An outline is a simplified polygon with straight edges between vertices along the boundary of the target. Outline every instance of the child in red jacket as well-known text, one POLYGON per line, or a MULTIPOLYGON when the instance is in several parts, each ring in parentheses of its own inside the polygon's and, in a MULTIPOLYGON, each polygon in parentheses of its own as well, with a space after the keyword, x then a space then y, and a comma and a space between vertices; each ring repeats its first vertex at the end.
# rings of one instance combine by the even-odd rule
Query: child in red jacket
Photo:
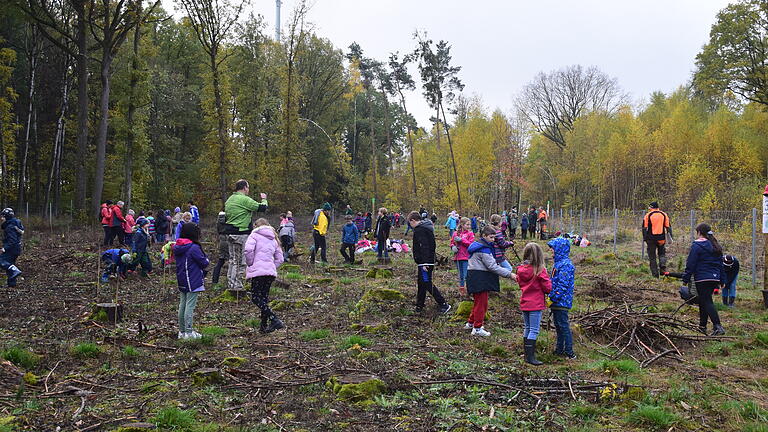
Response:
POLYGON ((467 296, 466 283, 466 278, 468 270, 468 262, 469 258, 468 247, 475 241, 475 236, 471 229, 471 223, 470 218, 462 217, 458 229, 454 234, 450 244, 455 253, 453 258, 456 263, 459 279, 459 293, 463 296, 467 296))
POLYGON ((524 338, 525 360, 528 364, 537 365, 543 364, 535 357, 536 340, 539 333, 542 313, 546 308, 546 295, 552 290, 552 284, 544 264, 544 255, 540 246, 535 243, 528 243, 523 250, 523 263, 517 268, 517 280, 521 289, 520 308, 523 314, 524 324, 524 338))

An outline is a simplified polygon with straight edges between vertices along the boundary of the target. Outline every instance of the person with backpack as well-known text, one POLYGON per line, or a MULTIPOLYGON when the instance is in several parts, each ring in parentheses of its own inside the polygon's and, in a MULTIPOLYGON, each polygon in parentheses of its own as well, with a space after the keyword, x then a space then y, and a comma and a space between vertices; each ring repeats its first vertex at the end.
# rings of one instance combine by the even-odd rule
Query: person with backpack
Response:
POLYGON ((124 225, 126 220, 122 213, 122 208, 124 205, 124 201, 119 201, 110 207, 110 218, 109 223, 110 229, 110 233, 106 243, 111 246, 115 238, 118 238, 119 245, 126 245, 124 234, 124 225))
POLYGON ((101 223, 104 233, 103 246, 109 246, 108 240, 110 236, 111 207, 113 203, 111 200, 106 200, 105 203, 101 204, 100 215, 101 219, 101 223))
POLYGON ((723 268, 725 275, 725 282, 721 287, 723 304, 731 308, 736 307, 734 306, 736 295, 736 287, 740 266, 738 259, 731 255, 723 255, 723 268))
POLYGON ((644 240, 646 244, 650 270, 652 275, 657 278, 666 272, 666 251, 665 247, 667 234, 669 234, 670 239, 674 240, 669 218, 667 214, 659 209, 659 204, 655 201, 650 203, 649 210, 643 218, 642 232, 644 240))
POLYGON ((227 235, 229 261, 227 274, 228 286, 229 290, 242 290, 246 270, 243 252, 243 248, 251 232, 253 213, 260 209, 262 204, 249 197, 250 186, 247 180, 241 179, 235 183, 235 190, 225 203, 226 226, 224 231, 227 235))
POLYGON ((725 330, 721 324, 717 310, 714 306, 712 296, 715 290, 725 282, 725 273, 723 267, 723 257, 722 248, 714 236, 710 226, 704 222, 695 227, 697 238, 692 244, 687 258, 685 271, 682 278, 683 283, 688 284, 692 279, 697 291, 699 307, 699 330, 705 334, 708 321, 712 321, 713 327, 712 337, 725 334, 725 330))
POLYGON ((1 226, 4 236, 1 250, 0 251, 0 268, 6 271, 7 277, 7 286, 10 288, 15 287, 17 283, 17 278, 21 275, 22 271, 14 264, 22 252, 22 238, 25 229, 20 219, 16 218, 13 209, 9 207, 2 210, 0 215, 4 220, 1 226))
POLYGON ((320 250, 320 256, 323 264, 327 264, 326 249, 327 251, 326 238, 330 219, 329 214, 332 208, 329 202, 324 203, 322 208, 315 210, 312 222, 313 230, 313 238, 314 246, 310 256, 310 263, 316 263, 315 259, 318 251, 320 250))
POLYGON ((434 232, 434 224, 428 219, 422 219, 418 212, 414 211, 408 215, 407 221, 414 230, 412 252, 414 260, 417 266, 417 295, 415 313, 422 313, 425 306, 426 294, 430 293, 433 297, 438 305, 441 314, 447 314, 451 309, 451 305, 447 303, 441 292, 433 283, 433 271, 436 264, 436 244, 434 232))

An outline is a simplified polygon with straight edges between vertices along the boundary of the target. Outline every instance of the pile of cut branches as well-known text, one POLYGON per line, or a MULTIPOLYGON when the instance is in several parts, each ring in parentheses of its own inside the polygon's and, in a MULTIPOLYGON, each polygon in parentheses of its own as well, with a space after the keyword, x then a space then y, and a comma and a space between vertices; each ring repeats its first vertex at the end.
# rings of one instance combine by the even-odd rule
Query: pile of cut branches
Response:
POLYGON ((623 355, 629 356, 645 367, 664 357, 670 356, 682 361, 683 355, 679 347, 682 343, 699 341, 706 337, 700 334, 696 325, 676 318, 672 314, 650 312, 647 306, 637 306, 624 303, 624 304, 584 313, 576 317, 575 321, 581 328, 583 335, 612 352, 604 354, 612 358, 617 358, 623 355))

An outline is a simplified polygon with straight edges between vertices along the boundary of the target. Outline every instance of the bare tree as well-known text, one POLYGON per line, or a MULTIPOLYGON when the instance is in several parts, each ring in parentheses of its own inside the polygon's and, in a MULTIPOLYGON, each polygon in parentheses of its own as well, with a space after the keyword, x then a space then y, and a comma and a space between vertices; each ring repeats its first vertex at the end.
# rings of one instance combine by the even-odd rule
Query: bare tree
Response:
POLYGON ((566 146, 565 135, 568 131, 572 131, 575 120, 586 113, 594 111, 615 112, 622 104, 626 103, 627 97, 621 90, 616 79, 608 76, 594 66, 584 69, 579 64, 545 74, 541 72, 523 90, 516 103, 517 107, 533 125, 536 130, 562 149, 566 146))
MULTIPOLYGON (((407 69, 407 65, 411 60, 411 56, 405 55, 402 61, 399 60, 398 53, 392 53, 389 58, 389 63, 390 71, 388 80, 390 84, 389 91, 393 96, 398 96, 402 108, 407 120, 409 117, 405 103, 404 90, 415 90, 415 83, 407 69)), ((417 184, 415 171, 414 152, 412 133, 413 125, 407 124, 407 136, 409 144, 411 159, 410 163, 411 167, 413 194, 414 201, 417 201, 417 184)))
POLYGON ((228 188, 227 173, 227 162, 229 158, 229 139, 222 87, 221 67, 225 60, 229 57, 228 53, 223 52, 224 44, 230 36, 234 26, 248 0, 242 0, 233 5, 229 0, 179 0, 187 14, 191 25, 203 49, 208 56, 214 99, 215 121, 216 125, 218 158, 219 182, 222 204, 226 201, 228 188))

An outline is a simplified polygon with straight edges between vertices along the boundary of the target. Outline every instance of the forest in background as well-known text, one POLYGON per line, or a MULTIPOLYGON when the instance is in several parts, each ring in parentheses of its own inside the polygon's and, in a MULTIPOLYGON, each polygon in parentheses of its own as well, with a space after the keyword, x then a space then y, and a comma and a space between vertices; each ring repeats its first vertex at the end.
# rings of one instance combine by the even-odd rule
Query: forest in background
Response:
POLYGON ((691 80, 670 94, 653 93, 646 104, 633 105, 617 81, 594 67, 570 65, 532 77, 510 109, 489 108, 461 82, 461 67, 453 62, 450 43, 416 31, 412 46, 393 47, 389 58, 368 58, 362 46, 339 47, 313 30, 304 2, 291 14, 281 40, 275 41, 260 16, 248 15, 245 2, 177 0, 175 15, 155 3, 138 0, 0 0, 0 204, 38 212, 69 213, 89 221, 103 199, 124 200, 133 208, 173 207, 192 199, 209 212, 218 210, 238 177, 250 180, 253 191, 265 191, 274 209, 308 210, 325 201, 360 209, 381 205, 399 209, 430 208, 472 211, 550 202, 553 208, 574 209, 609 208, 638 209, 657 199, 668 209, 742 209, 759 207, 759 192, 768 173, 768 53, 768 1, 740 1, 721 10, 696 60, 691 80), (405 95, 418 90, 435 112, 430 125, 418 125, 409 113, 405 95))

